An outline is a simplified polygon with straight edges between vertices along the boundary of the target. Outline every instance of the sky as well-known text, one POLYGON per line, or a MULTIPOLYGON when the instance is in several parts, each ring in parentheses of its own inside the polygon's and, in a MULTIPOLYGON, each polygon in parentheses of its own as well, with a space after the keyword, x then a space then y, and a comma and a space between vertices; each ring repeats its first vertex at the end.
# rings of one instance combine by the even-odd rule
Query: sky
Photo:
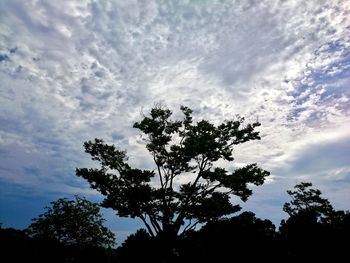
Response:
MULTIPOLYGON (((102 200, 101 195, 90 189, 87 182, 75 176, 75 167, 90 167, 94 165, 84 151, 83 142, 97 137, 128 151, 130 165, 141 168, 152 168, 152 163, 138 132, 131 125, 156 105, 164 105, 173 110, 175 118, 180 116, 180 104, 193 108, 195 120, 206 119, 215 123, 241 115, 249 122, 259 121, 262 125, 259 129, 262 139, 238 146, 234 149, 235 167, 255 162, 272 174, 263 186, 254 187, 253 195, 242 207, 262 218, 268 218, 276 224, 288 216, 282 211, 283 203, 289 200, 286 190, 303 181, 311 181, 337 209, 350 210, 350 2, 345 0, 305 0, 160 1, 26 0, 0 0, 0 221, 4 227, 24 228, 43 211, 43 207, 60 197, 73 197, 76 193, 94 201, 102 200)), ((113 211, 103 209, 106 224, 116 233, 120 241, 141 226, 140 222, 116 217, 113 211)))

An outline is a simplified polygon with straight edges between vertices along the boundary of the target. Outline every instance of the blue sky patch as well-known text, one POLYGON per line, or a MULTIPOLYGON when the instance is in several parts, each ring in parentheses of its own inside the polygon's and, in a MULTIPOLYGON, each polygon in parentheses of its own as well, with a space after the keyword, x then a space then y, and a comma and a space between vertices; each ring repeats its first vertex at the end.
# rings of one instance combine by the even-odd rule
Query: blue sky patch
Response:
POLYGON ((5 54, 0 54, 0 62, 7 61, 9 60, 9 56, 5 54))

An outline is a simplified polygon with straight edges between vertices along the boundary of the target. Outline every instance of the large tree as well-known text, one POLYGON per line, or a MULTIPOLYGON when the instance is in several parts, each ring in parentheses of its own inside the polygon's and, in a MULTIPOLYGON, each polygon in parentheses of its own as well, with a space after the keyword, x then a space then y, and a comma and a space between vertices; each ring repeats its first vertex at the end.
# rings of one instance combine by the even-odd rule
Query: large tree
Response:
POLYGON ((171 120, 172 113, 168 108, 157 107, 152 109, 149 115, 144 117, 142 121, 134 123, 134 127, 140 130, 146 143, 146 147, 153 159, 155 165, 153 170, 144 170, 131 167, 127 162, 126 152, 118 149, 113 145, 105 144, 103 140, 97 139, 84 143, 85 151, 91 155, 93 160, 100 162, 100 168, 81 168, 76 170, 76 174, 88 180, 92 188, 99 190, 105 197, 102 205, 116 210, 119 216, 124 217, 140 218, 151 236, 165 237, 167 241, 175 238, 179 235, 183 235, 194 229, 197 224, 220 218, 240 210, 240 205, 233 205, 230 201, 231 195, 236 195, 244 201, 252 194, 252 190, 248 188, 249 184, 262 185, 265 178, 270 174, 253 163, 235 170, 218 166, 221 160, 233 162, 233 150, 235 146, 253 140, 260 140, 259 133, 255 129, 261 123, 244 124, 244 117, 236 120, 227 120, 217 126, 206 120, 196 122, 192 121, 192 110, 187 107, 180 107, 185 117, 181 120, 171 120))
POLYGON ((113 246, 115 241, 114 234, 102 224, 105 220, 101 217, 99 205, 91 202, 84 198, 76 196, 74 201, 66 198, 61 198, 51 203, 52 207, 46 207, 46 212, 40 215, 36 218, 32 219, 32 224, 27 228, 26 232, 32 237, 44 239, 53 239, 65 245, 74 245, 85 246, 102 247, 113 246))

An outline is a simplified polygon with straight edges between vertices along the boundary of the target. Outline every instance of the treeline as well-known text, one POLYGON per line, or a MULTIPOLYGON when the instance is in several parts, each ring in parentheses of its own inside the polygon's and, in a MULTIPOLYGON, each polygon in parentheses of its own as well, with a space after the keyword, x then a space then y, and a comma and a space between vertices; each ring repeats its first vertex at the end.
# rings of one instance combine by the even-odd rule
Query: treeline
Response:
MULTIPOLYGON (((245 212, 232 218, 209 222, 198 231, 194 231, 191 235, 181 238, 178 242, 178 247, 175 253, 173 262, 235 262, 239 261, 252 262, 266 262, 270 261, 283 262, 297 262, 306 260, 313 262, 328 260, 332 262, 340 262, 349 257, 350 213, 342 211, 338 211, 322 222, 309 214, 303 214, 295 217, 291 217, 280 226, 279 231, 270 220, 257 218, 253 212, 245 212)), ((130 236, 117 251, 119 262, 162 262, 162 244, 155 238, 151 238, 145 230, 140 230, 135 234, 130 236)))
POLYGON ((76 244, 67 245, 59 242, 53 238, 44 238, 30 237, 25 231, 12 228, 0 229, 0 240, 1 262, 19 262, 28 263, 35 262, 39 263, 50 262, 56 263, 65 262, 111 262, 115 262, 114 257, 115 251, 112 249, 105 248, 87 245, 83 246, 76 244))
POLYGON ((78 197, 73 202, 63 198, 53 203, 46 213, 33 220, 32 224, 24 231, 9 228, 0 230, 0 243, 2 262, 174 262, 234 262, 238 260, 252 261, 257 260, 295 261, 306 260, 314 261, 329 259, 333 262, 347 258, 348 254, 348 244, 350 236, 350 213, 343 211, 335 211, 327 199, 322 198, 321 193, 318 189, 311 188, 311 183, 301 183, 288 192, 292 200, 284 205, 283 210, 289 214, 289 218, 282 221, 278 230, 270 220, 257 218, 253 212, 244 212, 237 216, 210 221, 197 231, 192 231, 183 236, 179 236, 174 245, 171 257, 164 255, 165 248, 164 239, 157 237, 151 237, 144 228, 131 235, 118 248, 112 247, 110 232, 103 228, 104 232, 98 231, 102 226, 96 205, 84 199, 78 197), (92 228, 92 215, 99 220, 92 228), (86 235, 84 230, 90 227, 93 231, 86 235), (73 227, 68 227, 83 224, 83 228, 73 227), (60 215, 60 221, 55 221, 56 215, 60 215), (93 240, 105 240, 97 243, 93 240))

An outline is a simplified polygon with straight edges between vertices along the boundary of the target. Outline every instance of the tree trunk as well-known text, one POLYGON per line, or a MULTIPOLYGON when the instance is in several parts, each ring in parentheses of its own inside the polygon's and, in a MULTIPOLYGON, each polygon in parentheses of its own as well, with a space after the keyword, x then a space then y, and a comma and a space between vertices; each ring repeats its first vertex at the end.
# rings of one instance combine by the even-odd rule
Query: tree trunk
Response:
POLYGON ((170 263, 179 262, 179 255, 180 257, 178 250, 178 237, 174 227, 175 226, 169 225, 165 227, 164 227, 163 231, 159 234, 157 238, 158 238, 159 246, 161 248, 163 261, 165 263, 170 263))

